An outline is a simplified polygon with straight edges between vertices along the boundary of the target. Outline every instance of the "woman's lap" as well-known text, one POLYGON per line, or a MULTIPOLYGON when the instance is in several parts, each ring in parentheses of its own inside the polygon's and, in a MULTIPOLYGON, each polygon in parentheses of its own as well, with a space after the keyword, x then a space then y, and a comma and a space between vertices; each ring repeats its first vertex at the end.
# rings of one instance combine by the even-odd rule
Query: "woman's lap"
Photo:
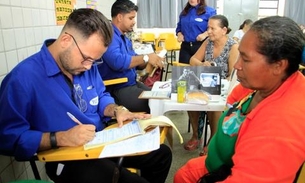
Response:
POLYGON ((201 156, 196 158, 191 159, 183 166, 177 171, 174 177, 174 183, 192 183, 197 182, 199 178, 200 178, 205 174, 209 172, 205 166, 205 162, 206 156, 201 156))

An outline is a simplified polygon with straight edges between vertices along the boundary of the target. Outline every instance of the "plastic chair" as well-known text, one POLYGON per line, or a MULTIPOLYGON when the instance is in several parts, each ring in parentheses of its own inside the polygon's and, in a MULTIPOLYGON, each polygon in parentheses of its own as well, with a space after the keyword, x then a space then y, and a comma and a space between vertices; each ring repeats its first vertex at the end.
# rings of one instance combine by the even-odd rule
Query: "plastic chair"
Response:
POLYGON ((174 60, 176 59, 176 56, 175 51, 179 51, 181 46, 181 45, 180 41, 179 43, 176 37, 167 37, 169 38, 165 39, 164 43, 165 45, 165 49, 169 52, 167 53, 171 53, 166 57, 167 59, 167 63, 165 73, 165 80, 167 80, 167 77, 168 73, 171 73, 171 71, 169 71, 169 65, 173 66, 174 61, 175 62, 179 62, 174 60), (170 61, 168 61, 168 57, 170 57, 170 61))
POLYGON ((150 43, 155 44, 155 34, 153 33, 143 33, 142 32, 141 37, 140 39, 142 43, 150 43))
POLYGON ((124 78, 120 78, 105 80, 103 81, 105 86, 107 86, 117 84, 124 83, 128 81, 128 78, 126 77, 122 77, 124 78))
POLYGON ((158 38, 156 39, 155 46, 155 50, 158 51, 162 50, 164 47, 165 46, 161 43, 164 43, 167 38, 173 38, 175 37, 174 33, 160 33, 158 38))

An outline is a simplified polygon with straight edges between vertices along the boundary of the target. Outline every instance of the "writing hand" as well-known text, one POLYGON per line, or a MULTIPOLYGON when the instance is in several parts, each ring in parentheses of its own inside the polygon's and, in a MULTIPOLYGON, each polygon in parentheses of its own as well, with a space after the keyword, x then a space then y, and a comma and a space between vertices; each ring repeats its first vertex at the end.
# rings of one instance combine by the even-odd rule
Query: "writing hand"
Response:
POLYGON ((95 126, 90 124, 80 124, 82 125, 77 125, 73 127, 66 131, 63 131, 57 132, 57 142, 58 146, 80 146, 85 144, 93 139, 95 134, 95 126))

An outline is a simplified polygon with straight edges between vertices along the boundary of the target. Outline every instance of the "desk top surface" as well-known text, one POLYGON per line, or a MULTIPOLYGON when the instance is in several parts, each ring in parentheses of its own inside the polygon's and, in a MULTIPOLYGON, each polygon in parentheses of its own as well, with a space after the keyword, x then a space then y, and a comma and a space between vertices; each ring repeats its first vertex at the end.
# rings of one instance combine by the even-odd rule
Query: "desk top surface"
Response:
MULTIPOLYGON (((149 99, 149 105, 151 110, 151 114, 154 116, 163 115, 165 112, 170 111, 178 110, 187 111, 223 111, 225 107, 226 103, 226 95, 221 95, 219 96, 219 100, 210 102, 206 105, 195 104, 185 103, 177 103, 177 94, 175 93, 171 93, 171 99, 149 99)), ((171 82, 169 81, 156 81, 153 86, 152 91, 171 91, 171 82)), ((223 94, 227 90, 225 89, 228 85, 227 83, 223 90, 223 94)))
MULTIPOLYGON (((60 161, 88 159, 95 159, 99 158, 100 153, 103 151, 104 146, 99 147, 91 149, 86 150, 85 151, 83 146, 80 146, 76 147, 61 147, 57 149, 52 149, 45 151, 39 152, 37 155, 39 161, 51 162, 54 161, 60 161)), ((166 137, 168 138, 167 134, 169 130, 172 127, 162 127, 160 133, 160 144, 164 143, 166 137)), ((131 156, 140 155, 144 153, 132 153, 134 154, 126 155, 127 156, 131 156)), ((109 126, 108 128, 116 127, 118 125, 116 124, 109 126)))

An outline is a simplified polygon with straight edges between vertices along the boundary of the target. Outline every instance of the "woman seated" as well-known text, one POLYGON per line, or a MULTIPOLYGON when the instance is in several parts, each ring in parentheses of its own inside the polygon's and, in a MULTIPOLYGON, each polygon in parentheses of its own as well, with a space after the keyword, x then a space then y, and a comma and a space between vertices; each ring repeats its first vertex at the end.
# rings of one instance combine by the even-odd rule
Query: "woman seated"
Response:
POLYGON ((240 41, 245 33, 248 31, 251 26, 253 22, 251 19, 247 19, 240 25, 239 30, 235 31, 234 36, 233 34, 233 39, 237 41, 237 42, 241 42, 240 41))
POLYGON ((248 89, 246 97, 235 103, 221 115, 217 132, 210 141, 208 155, 192 159, 176 172, 173 183, 210 182, 236 183, 234 182, 260 183, 274 182, 289 183, 294 182, 295 177, 298 170, 305 160, 305 114, 305 94, 301 91, 305 91, 305 78, 298 70, 300 62, 305 61, 301 54, 305 52, 305 36, 295 22, 287 17, 273 16, 256 21, 242 39, 239 48, 240 56, 234 66, 241 85, 248 89))
MULTIPOLYGON (((226 17, 222 15, 216 15, 209 18, 208 24, 208 30, 207 30, 209 38, 204 42, 202 44, 198 51, 192 56, 190 60, 190 64, 194 66, 211 66, 213 63, 222 68, 221 78, 225 79, 229 77, 233 69, 233 66, 238 56, 238 44, 231 38, 227 35, 231 30, 228 21, 226 17)), ((188 111, 189 119, 192 127, 193 133, 191 139, 183 146, 187 150, 193 150, 197 149, 200 144, 200 140, 201 138, 198 134, 198 123, 200 112, 194 111, 188 111)), ((208 112, 208 118, 210 123, 211 133, 212 137, 217 128, 217 122, 221 112, 208 112)))

